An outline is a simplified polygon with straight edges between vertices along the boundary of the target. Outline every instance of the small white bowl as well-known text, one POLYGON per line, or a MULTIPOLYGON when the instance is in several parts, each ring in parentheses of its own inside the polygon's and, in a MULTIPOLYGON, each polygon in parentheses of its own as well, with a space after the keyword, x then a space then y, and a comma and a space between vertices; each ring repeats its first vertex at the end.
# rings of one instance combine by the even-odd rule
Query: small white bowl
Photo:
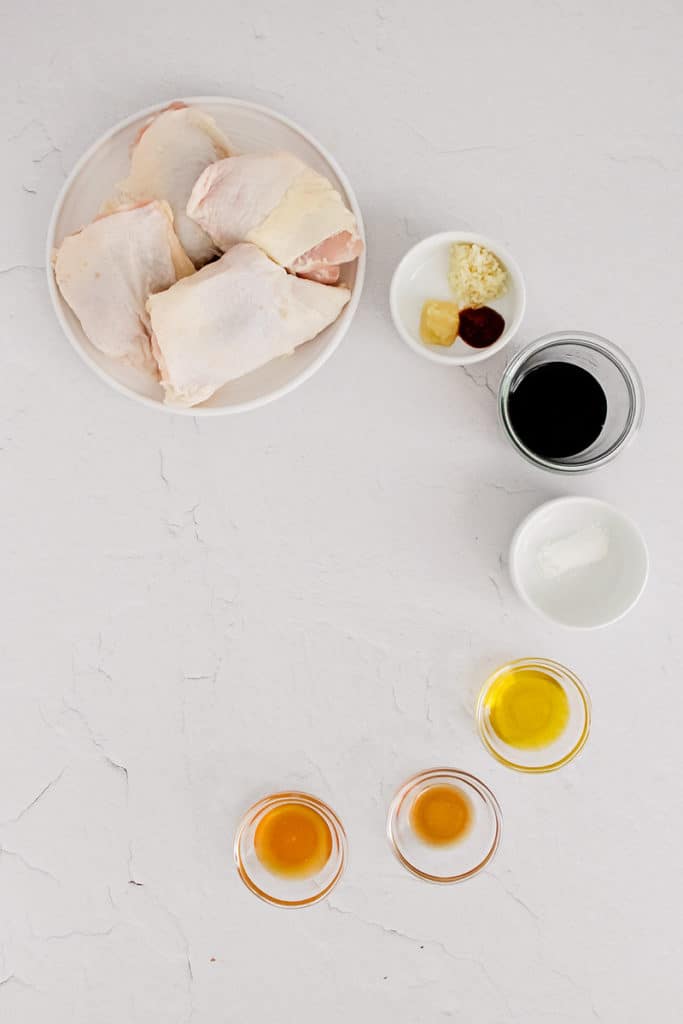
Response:
POLYGON ((484 360, 498 352, 511 340, 519 328, 525 309, 525 285, 519 266, 508 251, 498 242, 475 233, 448 231, 427 237, 408 251, 397 266, 390 287, 390 308, 395 327, 402 339, 416 352, 426 358, 445 365, 466 365, 484 360), (475 243, 493 252, 509 271, 508 287, 505 294, 489 304, 505 319, 505 331, 495 343, 484 349, 470 347, 458 337, 451 347, 426 345, 420 337, 420 317, 424 301, 431 299, 456 301, 448 282, 450 245, 458 242, 475 243))
POLYGON ((647 581, 649 566, 648 551, 642 535, 633 522, 616 508, 600 500, 582 497, 566 497, 547 502, 530 513, 518 527, 510 546, 509 566, 513 585, 524 602, 541 616, 557 624, 576 629, 596 629, 621 619, 639 600, 647 581))
MULTIPOLYGON (((91 344, 77 319, 62 297, 56 285, 51 261, 53 249, 59 246, 65 237, 93 219, 116 185, 128 173, 131 145, 148 119, 170 105, 167 101, 136 112, 101 136, 76 164, 57 199, 48 231, 46 264, 49 291, 59 323, 76 351, 95 374, 120 393, 146 405, 169 413, 194 417, 223 415, 257 408, 292 391, 316 372, 338 347, 349 328, 357 310, 363 284, 366 257, 364 250, 359 259, 342 267, 341 282, 351 289, 351 298, 337 320, 306 344, 299 346, 293 354, 279 358, 223 387, 201 405, 185 408, 164 405, 161 385, 151 378, 104 355, 91 344)), ((186 105, 199 107, 213 117, 238 152, 258 152, 285 149, 292 152, 329 179, 342 196, 356 218, 360 235, 364 238, 362 215, 351 185, 330 153, 311 135, 287 118, 267 108, 238 99, 211 96, 183 98, 186 105)))

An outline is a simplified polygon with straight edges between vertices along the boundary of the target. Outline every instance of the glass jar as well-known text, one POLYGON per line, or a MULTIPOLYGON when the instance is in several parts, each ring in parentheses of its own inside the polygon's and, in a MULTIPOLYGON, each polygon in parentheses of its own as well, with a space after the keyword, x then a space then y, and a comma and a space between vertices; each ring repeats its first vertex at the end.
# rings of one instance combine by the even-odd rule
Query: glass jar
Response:
POLYGON ((566 331, 546 335, 533 342, 515 355, 506 368, 500 384, 498 402, 499 416, 505 433, 519 453, 531 463, 542 468, 563 473, 578 473, 595 469, 610 461, 632 440, 642 421, 644 410, 644 398, 641 380, 629 358, 613 343, 595 334, 575 331, 566 331), (525 445, 516 432, 509 414, 510 397, 523 379, 529 372, 544 364, 559 362, 570 363, 588 371, 601 385, 607 401, 607 417, 601 433, 589 447, 574 455, 558 458, 549 458, 539 455, 525 445))

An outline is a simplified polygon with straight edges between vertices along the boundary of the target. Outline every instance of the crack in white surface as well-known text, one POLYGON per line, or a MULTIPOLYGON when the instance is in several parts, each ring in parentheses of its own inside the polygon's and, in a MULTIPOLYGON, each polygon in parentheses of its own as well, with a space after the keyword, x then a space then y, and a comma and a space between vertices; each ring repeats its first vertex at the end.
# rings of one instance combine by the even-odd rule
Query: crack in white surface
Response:
POLYGON ((13 983, 25 988, 35 991, 39 991, 33 985, 14 973, 12 973, 0 980, 0 987, 13 983))
POLYGON ((189 953, 189 943, 186 959, 187 973, 188 997, 189 1001, 188 1014, 186 1020, 186 1024, 190 1024, 194 1015, 194 978, 191 961, 189 953))
MULTIPOLYGON (((103 742, 98 738, 85 714, 76 706, 68 703, 66 699, 62 698, 62 702, 67 711, 77 717, 83 725, 87 733, 87 737, 92 745, 99 753, 101 757, 121 778, 124 784, 125 800, 126 807, 129 807, 130 795, 130 779, 128 769, 125 765, 114 759, 106 750, 103 742)), ((134 877, 132 867, 132 842, 129 838, 128 851, 128 879, 135 884, 143 884, 137 882, 134 877)), ((102 648, 102 634, 98 635, 98 653, 102 648)), ((110 680, 112 678, 105 673, 110 680)))
MULTIPOLYGON (((122 764, 111 757, 105 749, 102 741, 98 739, 87 718, 79 708, 70 704, 63 697, 63 703, 67 710, 78 717, 83 724, 90 740, 93 745, 100 753, 105 762, 118 772, 122 774, 125 784, 126 802, 128 802, 129 794, 129 776, 128 769, 122 764)), ((112 677, 103 672, 103 673, 110 681, 112 677)))
POLYGON ((22 854, 15 850, 11 850, 4 846, 0 846, 0 862, 3 856, 14 858, 25 868, 29 871, 47 877, 57 884, 60 885, 59 879, 47 870, 32 863, 22 854))
POLYGON ((11 135, 7 136, 7 143, 13 142, 19 140, 27 132, 29 128, 38 123, 37 118, 33 118, 25 123, 19 131, 11 135))
POLYGON ((421 236, 421 232, 408 215, 401 218, 402 225, 403 223, 404 232, 409 241, 417 242, 421 236))
POLYGON ((35 165, 39 165, 43 163, 47 158, 56 153, 61 155, 61 150, 57 147, 51 144, 47 151, 39 157, 36 158, 32 158, 32 163, 35 165))
POLYGON ((431 704, 432 682, 430 675, 428 673, 425 678, 424 703, 425 716, 428 723, 433 724, 432 708, 431 704))
POLYGON ((103 678, 110 684, 114 684, 114 679, 112 675, 99 663, 94 666, 94 671, 103 678))
POLYGON ((509 496, 522 495, 529 495, 538 493, 537 489, 531 488, 510 488, 502 484, 494 482, 487 482, 484 486, 500 491, 509 496))
POLYGON ((166 488, 170 488, 170 482, 165 470, 165 460, 163 450, 159 448, 159 476, 166 488))
POLYGON ((195 539, 198 543, 203 544, 204 540, 200 533, 199 524, 197 514, 198 509, 200 508, 200 504, 196 503, 189 511, 192 517, 193 531, 195 539))
POLYGON ((609 161, 619 164, 642 163, 646 163, 668 172, 672 173, 677 172, 679 168, 670 166, 666 164, 660 159, 650 154, 631 154, 620 156, 607 152, 606 156, 609 161))
MULTIPOLYGON (((163 518, 162 520, 171 536, 175 538, 182 534, 189 525, 191 525, 194 539, 198 544, 203 545, 207 544, 201 533, 200 524, 198 513, 202 503, 198 502, 196 504, 187 509, 183 510, 182 514, 184 518, 182 522, 178 522, 171 519, 163 518)), ((171 486, 166 479, 166 486, 171 486)), ((163 480, 165 475, 160 474, 163 480)))
POLYGON ((374 13, 376 25, 375 32, 375 49, 377 53, 383 53, 386 43, 386 33, 390 23, 387 14, 379 5, 375 9, 374 13))
POLYGON ((505 605, 504 599, 500 585, 493 574, 488 574, 487 578, 492 584, 496 592, 500 604, 504 609, 505 605))
POLYGON ((41 935, 34 936, 46 942, 68 940, 72 938, 101 938, 108 937, 119 925, 115 923, 105 930, 101 931, 75 929, 67 932, 41 935))
POLYGON ((391 928, 378 921, 362 917, 352 910, 343 909, 327 900, 326 906, 329 911, 353 918, 363 925, 377 929, 387 935, 396 937, 417 946, 420 950, 428 946, 438 949, 441 953, 453 961, 470 963, 476 966, 504 1005, 506 1011, 511 1018, 517 1016, 513 1012, 507 997, 500 985, 491 974, 483 961, 471 954, 459 954, 452 951, 441 940, 427 939, 423 940, 408 933, 395 928, 391 928))
POLYGON ((436 145, 430 137, 426 135, 409 122, 403 121, 397 122, 410 131, 424 143, 436 156, 448 156, 465 155, 488 151, 503 153, 512 151, 519 148, 519 146, 502 146, 491 144, 481 144, 469 146, 461 146, 450 148, 441 147, 436 145))
MULTIPOLYGON (((183 683, 206 682, 210 683, 210 692, 212 698, 215 702, 217 693, 217 681, 223 662, 223 657, 218 657, 212 672, 183 672, 183 683)), ((187 694, 187 689, 184 688, 182 694, 180 705, 180 730, 182 735, 186 737, 187 731, 187 707, 188 703, 187 694)), ((189 763, 186 752, 185 756, 186 768, 189 780, 190 774, 189 763)))
MULTIPOLYGON (((76 675, 84 674, 89 671, 94 672, 106 680, 109 684, 114 685, 115 680, 111 673, 103 667, 103 640, 101 632, 97 635, 97 659, 95 663, 88 663, 81 668, 77 666, 76 661, 75 649, 72 655, 72 673, 75 679, 76 675)), ((75 707, 69 704, 65 699, 63 703, 68 710, 83 717, 82 713, 75 707)), ((87 728, 90 730, 87 722, 85 722, 87 728)))
POLYGON ((134 855, 132 840, 129 839, 128 846, 127 875, 128 873, 128 884, 138 887, 143 887, 144 883, 136 879, 133 867, 134 855))
POLYGON ((0 822, 0 825, 4 826, 17 823, 40 802, 55 785, 60 781, 66 770, 66 765, 55 778, 49 781, 31 801, 14 817, 0 822))
POLYGON ((0 275, 7 275, 17 271, 36 271, 45 272, 45 265, 37 265, 17 263, 18 264, 13 264, 0 268, 0 275))
POLYGON ((324 786, 330 793, 334 792, 334 787, 331 786, 327 777, 318 762, 313 757, 308 754, 305 754, 305 759, 318 775, 324 786))
POLYGON ((602 1017, 594 1004, 590 991, 578 984, 572 976, 556 968, 550 967, 551 973, 568 982, 573 989, 588 1001, 591 1013, 595 1020, 601 1021, 602 1017))
POLYGON ((180 957, 184 962, 184 968, 186 980, 188 1001, 188 1013, 184 1024, 190 1024, 194 1016, 194 974, 192 964, 190 944, 179 917, 160 901, 159 897, 146 886, 143 894, 146 898, 170 918, 183 945, 183 951, 180 957))
POLYGON ((61 148, 57 147, 51 135, 47 129, 42 119, 38 117, 34 117, 27 121, 19 131, 7 137, 7 142, 12 142, 17 141, 24 136, 29 129, 35 125, 42 131, 50 145, 54 146, 55 150, 61 153, 61 148))
POLYGON ((63 176, 66 176, 66 170, 63 159, 63 149, 55 141, 51 133, 44 122, 41 118, 35 117, 28 122, 16 133, 12 136, 8 137, 8 142, 15 142, 22 138, 31 127, 36 126, 44 136, 48 146, 47 150, 39 156, 30 161, 35 165, 41 165, 50 155, 57 154, 60 169, 63 176))
POLYGON ((215 667, 211 673, 193 673, 183 672, 183 679, 186 681, 210 681, 213 685, 215 687, 220 670, 223 661, 222 657, 218 657, 215 667))
POLYGON ((109 683, 114 684, 114 678, 103 666, 102 662, 103 658, 103 636, 101 630, 97 635, 97 661, 94 667, 96 672, 107 680, 109 683))
POLYGON ((523 900, 507 886, 501 877, 489 871, 487 874, 492 879, 501 887, 508 897, 521 906, 532 919, 538 924, 541 922, 541 917, 523 900))
POLYGON ((396 686, 393 682, 391 685, 393 703, 396 711, 400 714, 405 714, 405 710, 400 704, 398 700, 396 686))
POLYGON ((482 377, 478 377, 467 365, 463 365, 462 369, 465 375, 477 388, 486 390, 497 400, 497 389, 490 383, 486 374, 482 377))
POLYGON ((129 552, 125 553, 113 552, 104 552, 104 557, 113 561, 144 561, 148 556, 148 552, 129 552))

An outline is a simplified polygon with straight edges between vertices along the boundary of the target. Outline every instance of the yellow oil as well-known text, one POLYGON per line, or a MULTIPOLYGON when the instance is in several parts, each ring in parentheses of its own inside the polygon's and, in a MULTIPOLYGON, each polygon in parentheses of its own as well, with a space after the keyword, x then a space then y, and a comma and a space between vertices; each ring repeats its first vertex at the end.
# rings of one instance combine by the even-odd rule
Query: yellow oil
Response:
POLYGON ((330 829, 323 817, 314 809, 302 804, 292 802, 277 806, 266 813, 257 826, 254 837, 254 848, 258 858, 266 869, 279 876, 293 878, 305 878, 317 873, 328 861, 332 851, 332 837, 330 829))
POLYGON ((513 668, 499 676, 488 690, 484 701, 492 731, 505 743, 519 749, 536 749, 550 745, 562 735, 568 723, 570 711, 568 698, 560 683, 547 672, 540 668, 513 668))

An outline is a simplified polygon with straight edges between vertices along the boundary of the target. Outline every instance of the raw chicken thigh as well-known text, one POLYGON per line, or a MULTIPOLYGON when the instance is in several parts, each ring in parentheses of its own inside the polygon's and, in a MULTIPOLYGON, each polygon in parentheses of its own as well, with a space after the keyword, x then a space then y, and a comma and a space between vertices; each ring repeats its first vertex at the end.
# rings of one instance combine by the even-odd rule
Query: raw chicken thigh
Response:
POLYGON ((330 287, 288 274, 253 244, 237 244, 220 259, 162 293, 150 296, 147 306, 153 331, 152 340, 168 404, 192 406, 204 401, 225 384, 263 365, 272 359, 291 352, 299 345, 311 339, 337 318, 351 294, 345 287, 330 287))
POLYGON ((154 199, 166 200, 172 208, 176 231, 183 246, 195 266, 202 266, 218 253, 217 248, 198 224, 186 215, 186 206, 193 186, 198 177, 207 166, 229 154, 229 143, 212 118, 200 110, 181 104, 175 104, 170 108, 160 113, 143 129, 132 152, 130 172, 127 178, 116 187, 115 195, 103 212, 107 212, 123 203, 154 199))
POLYGON ((145 305, 150 294, 170 287, 180 278, 194 272, 194 267, 182 248, 174 231, 172 213, 167 203, 152 201, 105 215, 64 240, 53 256, 56 280, 62 295, 80 321, 84 331, 93 345, 107 355, 142 370, 158 375, 158 369, 151 351, 149 321, 145 305))
POLYGON ((187 214, 200 225, 223 251, 240 240, 256 244, 276 262, 295 273, 328 283, 335 283, 339 277, 339 265, 356 259, 363 249, 355 218, 331 183, 292 154, 282 152, 269 154, 247 154, 220 160, 205 169, 193 187, 187 207, 187 214))

